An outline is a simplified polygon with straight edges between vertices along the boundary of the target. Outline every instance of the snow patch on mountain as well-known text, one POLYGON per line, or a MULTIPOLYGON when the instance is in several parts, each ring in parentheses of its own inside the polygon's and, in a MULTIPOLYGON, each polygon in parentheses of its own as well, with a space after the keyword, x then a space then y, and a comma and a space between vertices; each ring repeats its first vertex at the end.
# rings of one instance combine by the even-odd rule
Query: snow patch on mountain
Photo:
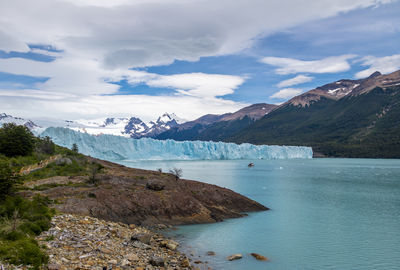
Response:
POLYGON ((73 121, 69 120, 43 119, 35 119, 34 121, 27 119, 15 117, 4 113, 0 115, 0 126, 4 123, 8 123, 12 122, 17 124, 26 126, 37 133, 42 131, 48 127, 63 127, 93 135, 100 135, 104 134, 135 138, 148 137, 153 137, 181 123, 185 123, 185 120, 176 116, 175 114, 164 113, 162 116, 158 117, 156 121, 151 121, 146 123, 139 118, 135 117, 104 118, 98 119, 81 119, 73 121))
POLYGON ((176 126, 185 121, 174 114, 165 113, 155 121, 151 121, 147 123, 136 117, 124 118, 112 118, 89 120, 81 120, 75 121, 78 125, 70 128, 76 131, 84 132, 93 135, 100 135, 104 134, 135 138, 148 137, 152 137, 157 135, 164 131, 176 126))
POLYGON ((0 116, 0 128, 3 124, 8 123, 14 123, 18 125, 23 125, 30 129, 33 129, 41 127, 39 126, 31 120, 17 117, 14 117, 5 113, 1 113, 0 116))

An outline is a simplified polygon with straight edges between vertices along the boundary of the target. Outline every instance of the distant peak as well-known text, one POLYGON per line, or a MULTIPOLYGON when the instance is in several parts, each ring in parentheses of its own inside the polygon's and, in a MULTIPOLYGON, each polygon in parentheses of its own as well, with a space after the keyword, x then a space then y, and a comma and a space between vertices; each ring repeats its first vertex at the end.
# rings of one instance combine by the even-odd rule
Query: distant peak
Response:
POLYGON ((171 121, 175 121, 175 122, 180 124, 185 122, 188 121, 184 119, 179 117, 174 113, 169 113, 165 112, 162 116, 158 117, 157 121, 155 122, 160 123, 167 123, 171 121))
POLYGON ((375 71, 375 72, 371 74, 368 78, 372 78, 375 77, 382 75, 379 71, 375 71))

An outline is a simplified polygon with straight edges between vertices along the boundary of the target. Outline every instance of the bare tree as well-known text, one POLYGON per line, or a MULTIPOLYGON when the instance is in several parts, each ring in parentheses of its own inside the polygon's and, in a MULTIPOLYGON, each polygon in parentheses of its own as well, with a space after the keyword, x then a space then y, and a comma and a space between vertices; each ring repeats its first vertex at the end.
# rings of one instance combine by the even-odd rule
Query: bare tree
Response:
POLYGON ((16 210, 14 210, 12 218, 12 230, 14 231, 16 230, 18 226, 19 216, 19 212, 16 208, 16 210))
POLYGON ((173 168, 169 170, 170 173, 174 175, 176 180, 179 180, 182 175, 182 169, 178 168, 173 168))
POLYGON ((99 179, 97 177, 98 174, 103 167, 101 164, 93 162, 89 167, 89 178, 88 183, 90 184, 97 185, 99 181, 99 179))

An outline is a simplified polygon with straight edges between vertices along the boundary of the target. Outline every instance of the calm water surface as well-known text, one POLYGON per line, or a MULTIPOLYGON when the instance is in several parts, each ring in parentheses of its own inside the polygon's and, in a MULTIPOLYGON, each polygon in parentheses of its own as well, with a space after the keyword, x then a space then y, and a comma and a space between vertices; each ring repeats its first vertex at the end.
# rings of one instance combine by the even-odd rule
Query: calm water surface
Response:
POLYGON ((233 219, 214 224, 180 226, 178 230, 172 233, 183 245, 183 251, 192 252, 195 258, 206 261, 215 269, 400 269, 400 160, 344 159, 313 159, 309 160, 202 161, 164 161, 124 162, 123 164, 137 168, 154 169, 161 168, 165 171, 173 167, 183 168, 183 178, 198 180, 229 188, 253 199, 269 207, 270 211, 254 213, 245 218, 233 219), (269 257, 270 262, 258 262, 249 255, 252 251, 269 257), (235 253, 243 253, 243 260, 228 262, 225 257, 235 253), (205 256, 206 251, 215 251, 217 256, 205 256), (246 167, 249 162, 254 162, 256 167, 250 168, 246 167))

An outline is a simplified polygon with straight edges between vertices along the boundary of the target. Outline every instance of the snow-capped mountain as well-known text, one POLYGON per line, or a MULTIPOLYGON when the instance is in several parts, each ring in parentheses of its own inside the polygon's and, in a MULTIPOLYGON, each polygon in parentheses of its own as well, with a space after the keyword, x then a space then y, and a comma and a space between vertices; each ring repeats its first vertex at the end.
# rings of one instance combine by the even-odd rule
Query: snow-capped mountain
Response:
POLYGON ((148 137, 154 137, 163 132, 177 126, 181 123, 184 123, 174 114, 170 114, 166 113, 164 114, 158 118, 156 122, 151 121, 149 124, 151 126, 147 132, 145 133, 147 138, 148 137))
POLYGON ((35 119, 34 121, 12 116, 4 113, 0 115, 0 126, 3 124, 12 122, 20 125, 24 125, 33 130, 41 130, 50 127, 65 127, 73 130, 95 135, 107 134, 134 138, 149 137, 153 137, 179 124, 185 121, 174 114, 165 113, 155 121, 151 121, 147 123, 136 117, 110 118, 94 119, 90 120, 84 119, 74 121, 68 120, 44 119, 35 119))
POLYGON ((31 129, 39 128, 40 126, 36 124, 32 121, 28 119, 18 118, 20 117, 14 117, 10 115, 8 115, 4 113, 0 113, 0 126, 1 126, 6 123, 14 123, 19 125, 23 125, 31 129))
POLYGON ((153 121, 146 123, 139 118, 135 117, 127 118, 111 118, 92 120, 81 120, 75 121, 75 125, 69 125, 68 127, 75 130, 95 135, 106 134, 135 138, 148 137, 153 137, 171 128, 176 126, 180 123, 183 123, 183 120, 179 118, 174 114, 163 113, 155 122, 153 121))
POLYGON ((357 96, 361 94, 367 93, 377 87, 385 88, 400 85, 400 70, 389 74, 383 75, 379 72, 375 72, 368 77, 363 79, 355 80, 344 79, 321 86, 297 96, 291 99, 282 105, 283 106, 289 104, 303 107, 308 106, 313 103, 317 102, 322 99, 337 100, 341 99, 347 96, 357 96))

